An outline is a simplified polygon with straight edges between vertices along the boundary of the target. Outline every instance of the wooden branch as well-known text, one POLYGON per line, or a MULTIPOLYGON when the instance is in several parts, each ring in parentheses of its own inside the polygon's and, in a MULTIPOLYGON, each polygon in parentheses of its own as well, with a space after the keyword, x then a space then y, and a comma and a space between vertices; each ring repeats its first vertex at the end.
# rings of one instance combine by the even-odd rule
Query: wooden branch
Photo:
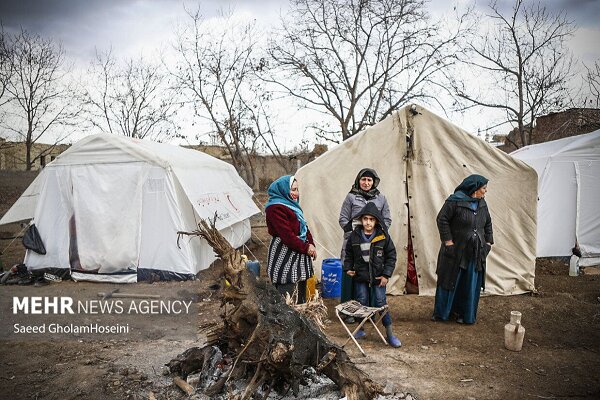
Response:
POLYGON ((177 386, 184 392, 188 395, 188 396, 193 394, 195 390, 194 389, 191 385, 179 377, 175 377, 172 382, 177 386))

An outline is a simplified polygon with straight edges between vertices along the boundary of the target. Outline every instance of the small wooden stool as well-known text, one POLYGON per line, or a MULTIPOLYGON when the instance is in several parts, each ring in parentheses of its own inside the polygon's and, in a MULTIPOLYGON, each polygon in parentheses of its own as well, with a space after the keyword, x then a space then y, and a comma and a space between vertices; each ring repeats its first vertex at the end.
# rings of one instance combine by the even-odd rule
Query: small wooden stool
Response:
POLYGON ((353 335, 360 330, 367 321, 371 322, 377 332, 386 346, 388 343, 378 328, 377 325, 388 312, 388 304, 381 307, 369 307, 361 305, 357 300, 350 300, 350 301, 340 304, 335 307, 335 311, 338 318, 349 336, 342 346, 342 348, 351 340, 354 342, 361 352, 363 356, 367 356, 364 351, 353 335), (355 330, 351 331, 343 320, 341 314, 353 317, 356 319, 361 321, 355 330), (373 316, 380 311, 382 313, 377 320, 373 322, 373 316))

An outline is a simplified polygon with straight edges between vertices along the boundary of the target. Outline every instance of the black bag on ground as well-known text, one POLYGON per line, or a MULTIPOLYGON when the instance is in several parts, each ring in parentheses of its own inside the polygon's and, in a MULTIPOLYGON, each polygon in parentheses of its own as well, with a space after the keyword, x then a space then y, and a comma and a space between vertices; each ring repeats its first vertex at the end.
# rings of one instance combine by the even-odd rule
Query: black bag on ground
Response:
POLYGON ((42 255, 46 255, 46 250, 42 240, 40 236, 39 232, 34 224, 31 224, 25 233, 22 240, 24 247, 37 253, 42 255))

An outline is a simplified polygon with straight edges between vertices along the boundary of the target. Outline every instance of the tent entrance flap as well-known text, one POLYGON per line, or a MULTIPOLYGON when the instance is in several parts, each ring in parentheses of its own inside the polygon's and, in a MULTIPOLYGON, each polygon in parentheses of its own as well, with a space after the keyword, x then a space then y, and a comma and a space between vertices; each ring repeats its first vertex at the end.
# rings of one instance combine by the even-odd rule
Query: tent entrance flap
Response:
POLYGON ((576 164, 570 161, 549 163, 545 168, 545 172, 540 183, 540 192, 545 194, 539 198, 538 207, 537 252, 538 256, 550 257, 571 254, 571 250, 575 244, 576 238, 577 204, 578 200, 577 196, 578 188, 577 179, 573 179, 576 172, 576 164), (552 204, 560 204, 560 213, 552 204), (556 185, 556 182, 562 182, 562 185, 556 185), (551 235, 545 234, 552 231, 551 235))
POLYGON ((141 163, 130 163, 128 164, 102 164, 75 166, 71 168, 71 177, 73 186, 73 205, 75 220, 74 229, 81 269, 88 272, 94 271, 100 274, 117 273, 137 269, 140 243, 140 227, 142 204, 142 185, 148 168, 141 163))
POLYGON ((600 160, 593 161, 581 161, 577 163, 577 176, 578 193, 577 225, 576 232, 578 243, 584 257, 600 258, 600 252, 600 160))
MULTIPOLYGON (((412 197, 409 188, 409 170, 413 169, 407 166, 403 169, 405 170, 403 190, 404 190, 405 194, 404 198, 406 199, 405 207, 406 211, 406 222, 403 224, 406 225, 407 236, 406 249, 406 276, 404 290, 406 294, 419 294, 419 278, 416 260, 414 256, 413 238, 414 236, 411 226, 411 205, 410 201, 412 197)), ((406 137, 406 148, 405 165, 409 164, 414 158, 414 129, 409 121, 409 126, 408 133, 406 137)))

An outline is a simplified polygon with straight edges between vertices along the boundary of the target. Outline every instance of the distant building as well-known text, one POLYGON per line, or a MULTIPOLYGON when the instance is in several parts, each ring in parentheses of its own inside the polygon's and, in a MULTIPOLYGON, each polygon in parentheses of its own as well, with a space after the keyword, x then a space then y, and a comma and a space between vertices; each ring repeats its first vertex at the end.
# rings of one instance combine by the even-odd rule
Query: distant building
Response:
MULTIPOLYGON (((0 170, 19 171, 26 171, 26 147, 24 142, 13 142, 0 138, 0 170)), ((31 158, 33 159, 40 156, 34 163, 31 170, 40 170, 47 164, 56 158, 57 156, 70 147, 70 145, 62 144, 55 145, 39 143, 34 143, 31 150, 31 158)))
POLYGON ((591 132, 600 129, 600 109, 582 108, 574 108, 561 112, 553 113, 537 118, 534 133, 536 139, 536 143, 544 142, 591 132))
MULTIPOLYGON (((600 109, 586 108, 573 108, 564 111, 552 113, 537 118, 533 129, 531 133, 531 144, 541 143, 591 132, 600 129, 600 109)), ((509 153, 522 146, 520 136, 516 127, 509 134, 504 137, 504 144, 497 148, 509 153)), ((525 129, 532 129, 528 125, 525 129)))

